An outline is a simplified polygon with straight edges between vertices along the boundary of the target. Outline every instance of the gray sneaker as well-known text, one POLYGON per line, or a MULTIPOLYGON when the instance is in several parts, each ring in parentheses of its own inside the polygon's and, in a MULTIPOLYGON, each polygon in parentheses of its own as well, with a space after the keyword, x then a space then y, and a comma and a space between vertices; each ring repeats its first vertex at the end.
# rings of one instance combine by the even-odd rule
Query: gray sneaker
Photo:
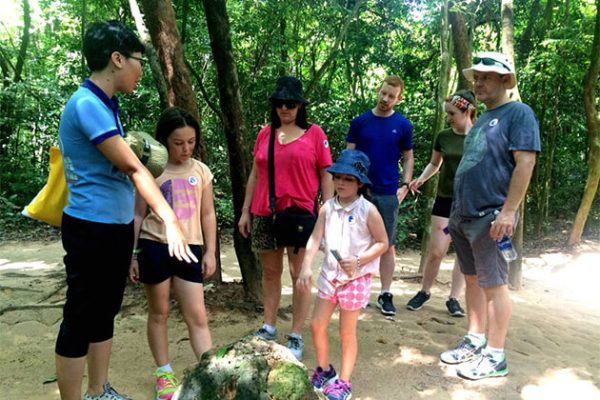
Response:
POLYGON ((441 361, 447 364, 460 364, 476 359, 481 353, 486 344, 485 341, 481 346, 477 346, 473 344, 471 340, 468 336, 464 336, 463 338, 455 348, 442 353, 440 356, 441 361))
POLYGON ((460 377, 471 380, 476 380, 493 377, 502 377, 508 375, 508 366, 505 358, 501 361, 496 361, 490 354, 480 354, 479 359, 458 368, 457 373, 460 377))
POLYGON ((252 336, 256 336, 261 337, 266 340, 275 341, 276 341, 277 337, 277 331, 276 329, 274 334, 269 333, 264 327, 261 327, 260 329, 252 334, 252 336))
POLYGON ((288 340, 287 346, 296 359, 300 361, 302 359, 304 347, 304 341, 301 336, 294 334, 285 336, 288 340))
POLYGON ((111 386, 109 382, 106 382, 103 386, 103 393, 97 396, 91 396, 87 393, 83 396, 83 400, 133 400, 130 398, 120 394, 111 386))

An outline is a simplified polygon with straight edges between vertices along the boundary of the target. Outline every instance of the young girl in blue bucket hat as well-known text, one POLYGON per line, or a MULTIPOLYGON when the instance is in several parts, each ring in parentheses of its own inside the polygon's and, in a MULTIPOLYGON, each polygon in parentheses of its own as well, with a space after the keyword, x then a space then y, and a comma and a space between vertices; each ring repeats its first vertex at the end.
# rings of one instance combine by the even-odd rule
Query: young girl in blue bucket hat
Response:
POLYGON ((311 380, 314 387, 323 392, 329 400, 345 400, 351 397, 352 385, 350 381, 357 355, 357 345, 356 328, 360 312, 368 303, 371 290, 371 276, 378 273, 380 256, 387 250, 388 240, 382 218, 374 205, 363 197, 360 190, 371 183, 367 175, 370 163, 366 154, 358 150, 344 150, 335 164, 326 170, 333 175, 335 197, 327 201, 320 210, 316 224, 308 242, 300 274, 296 285, 299 290, 310 291, 312 284, 312 262, 323 239, 325 256, 316 284, 318 290, 311 325, 318 366, 315 370, 311 380), (330 362, 328 351, 329 346, 327 329, 333 313, 339 304, 340 309, 339 326, 342 349, 341 364, 339 377, 330 362))

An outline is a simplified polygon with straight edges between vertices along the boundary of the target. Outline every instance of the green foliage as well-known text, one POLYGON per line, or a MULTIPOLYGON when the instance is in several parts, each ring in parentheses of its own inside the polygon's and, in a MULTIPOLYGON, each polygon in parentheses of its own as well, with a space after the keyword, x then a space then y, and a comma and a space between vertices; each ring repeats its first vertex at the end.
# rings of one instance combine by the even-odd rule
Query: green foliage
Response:
MULTIPOLYGON (((300 77, 310 91, 309 119, 323 127, 328 136, 334 159, 345 146, 345 136, 351 119, 374 106, 376 88, 386 74, 399 74, 407 82, 403 101, 397 109, 413 123, 414 135, 415 174, 421 173, 430 156, 439 64, 439 1, 366 0, 347 32, 334 53, 334 45, 358 1, 338 0, 259 1, 231 0, 227 4, 244 112, 246 150, 250 155, 258 130, 268 122, 269 105, 267 99, 278 76, 288 73, 300 77), (312 81, 327 59, 331 61, 318 81, 312 81)), ((22 81, 15 80, 11 65, 15 66, 22 35, 23 20, 20 0, 10 0, 4 10, 0 32, 1 67, 4 79, 0 92, 0 195, 20 208, 36 194, 46 180, 48 147, 57 142, 57 130, 62 107, 86 74, 80 52, 83 1, 75 0, 42 0, 32 4, 32 24, 22 81)), ((589 63, 595 7, 592 0, 570 0, 568 14, 565 3, 557 2, 551 23, 544 31, 543 6, 534 23, 533 48, 527 59, 516 59, 520 91, 523 101, 531 105, 540 120, 543 150, 539 157, 527 204, 527 215, 546 221, 548 228, 554 219, 573 219, 585 185, 588 142, 582 104, 582 79, 589 63)), ((201 94, 199 81, 194 80, 209 156, 207 162, 214 175, 215 200, 221 228, 236 226, 231 199, 230 163, 221 122, 208 104, 218 107, 218 86, 201 2, 175 1, 174 6, 181 30, 185 14, 185 57, 201 78, 207 96, 201 94)), ((500 48, 499 2, 470 0, 454 3, 465 13, 473 38, 473 51, 500 48)), ((134 95, 120 96, 124 128, 152 132, 159 112, 158 96, 150 73, 147 69, 134 95)), ((418 240, 424 223, 422 209, 428 202, 409 196, 402 207, 397 239, 401 247, 418 240)), ((119 19, 133 25, 126 2, 87 0, 86 23, 103 19, 119 19)), ((515 48, 525 30, 533 0, 515 0, 515 48)), ((600 209, 597 200, 589 218, 589 232, 599 231, 600 209)))

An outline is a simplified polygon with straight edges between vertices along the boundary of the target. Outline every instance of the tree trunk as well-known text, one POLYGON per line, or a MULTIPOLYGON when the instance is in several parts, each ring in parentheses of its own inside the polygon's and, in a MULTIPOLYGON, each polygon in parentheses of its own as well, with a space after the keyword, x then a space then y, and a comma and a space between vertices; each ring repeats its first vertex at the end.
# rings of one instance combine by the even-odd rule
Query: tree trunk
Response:
MULTIPOLYGON (((473 89, 472 82, 468 81, 462 72, 462 70, 470 67, 472 60, 471 38, 469 36, 464 13, 457 9, 448 11, 448 16, 452 30, 452 38, 454 50, 454 54, 458 72, 458 82, 457 89, 466 89, 471 90, 473 89)), ((450 6, 453 8, 456 6, 452 5, 450 6)))
POLYGON ((547 1, 544 13, 544 20, 543 24, 542 29, 539 35, 539 38, 544 38, 546 35, 547 30, 549 29, 552 24, 552 21, 554 12, 554 8, 555 0, 547 0, 547 1))
MULTIPOLYGON (((169 106, 178 106, 187 110, 200 122, 200 117, 195 95, 190 81, 189 72, 186 66, 175 17, 171 2, 167 0, 142 0, 143 7, 145 12, 146 22, 152 41, 157 52, 167 87, 167 99, 169 106)), ((206 146, 202 132, 200 132, 200 157, 203 161, 207 160, 206 146)))
POLYGON ((24 23, 22 36, 17 61, 15 68, 14 82, 16 83, 22 81, 22 74, 25 63, 26 56, 29 43, 30 39, 30 31, 31 23, 30 8, 28 0, 23 0, 23 21, 24 23))
MULTIPOLYGON (((8 79, 8 68, 10 67, 14 73, 12 79, 13 83, 19 83, 22 79, 23 70, 30 40, 30 33, 31 21, 30 8, 28 0, 23 0, 23 20, 24 24, 16 64, 13 66, 6 51, 1 47, 0 64, 2 67, 2 73, 4 78, 3 89, 11 85, 8 79)), ((7 149, 9 139, 15 129, 15 111, 18 106, 7 96, 0 96, 0 115, 2 116, 0 124, 0 155, 4 154, 5 148, 7 149)))
MULTIPOLYGON (((502 0, 501 17, 502 35, 501 33, 502 41, 502 51, 513 61, 513 65, 515 65, 514 48, 514 23, 513 0, 502 0)), ((515 101, 521 101, 518 89, 518 83, 509 93, 510 98, 515 101)))
POLYGON ((588 175, 583 195, 569 238, 569 245, 574 245, 580 242, 582 233, 589 214, 590 209, 597 191, 600 178, 600 135, 597 128, 600 124, 595 104, 596 100, 597 83, 600 71, 600 0, 596 0, 596 18, 590 66, 583 81, 584 96, 584 108, 586 116, 586 123, 588 131, 589 146, 588 169, 588 175))
MULTIPOLYGON (((203 0, 204 8, 214 61, 216 67, 221 109, 221 115, 228 147, 235 222, 240 219, 245 194, 246 180, 250 171, 250 165, 244 133, 244 122, 237 70, 233 54, 229 21, 226 6, 226 0, 203 0)), ((238 231, 234 228, 234 244, 246 292, 251 297, 257 300, 261 298, 262 286, 262 269, 250 247, 250 240, 243 238, 238 231)))
POLYGON ((341 43, 345 40, 350 24, 359 14, 360 9, 367 0, 357 0, 350 15, 341 28, 329 55, 323 63, 315 73, 312 79, 306 87, 305 93, 307 98, 315 88, 320 80, 337 56, 341 43))
MULTIPOLYGON (((525 207, 526 201, 525 198, 519 206, 520 218, 520 223, 518 223, 514 233, 513 244, 518 254, 518 258, 509 264, 509 285, 511 289, 518 290, 522 288, 522 266, 523 246, 525 219, 525 207)), ((502 51, 512 60, 514 66, 514 25, 513 0, 502 0, 501 14, 502 38, 502 51)), ((511 100, 520 101, 520 97, 518 89, 518 84, 510 92, 511 100)))
MULTIPOLYGON (((83 48, 83 41, 85 33, 87 22, 87 0, 82 0, 81 5, 81 28, 80 32, 81 38, 81 48, 83 48)), ((85 57, 82 50, 80 56, 80 78, 82 82, 86 78, 87 74, 86 62, 85 57)))
MULTIPOLYGON (((441 58, 439 78, 437 92, 436 113, 432 129, 432 148, 435 137, 444 125, 444 102, 448 92, 448 87, 451 63, 452 45, 452 39, 449 24, 448 3, 447 1, 442 4, 440 35, 441 58)), ((426 183, 424 190, 424 196, 427 201, 426 207, 423 209, 426 214, 426 218, 427 222, 423 230, 421 245, 421 256, 418 274, 423 274, 428 254, 429 246, 431 236, 431 211, 437 190, 438 175, 437 174, 426 183)))
POLYGON ((532 49, 532 36, 534 31, 534 27, 540 8, 540 0, 534 0, 531 6, 529 15, 527 25, 521 37, 519 44, 519 55, 520 61, 524 62, 532 49))
POLYGON ((141 39, 145 46, 147 59, 148 59, 156 89, 159 95, 159 101, 161 109, 165 109, 169 106, 167 88, 164 76, 162 72, 156 51, 152 44, 150 36, 146 27, 140 10, 138 5, 137 0, 129 0, 130 9, 136 25, 136 28, 141 39))

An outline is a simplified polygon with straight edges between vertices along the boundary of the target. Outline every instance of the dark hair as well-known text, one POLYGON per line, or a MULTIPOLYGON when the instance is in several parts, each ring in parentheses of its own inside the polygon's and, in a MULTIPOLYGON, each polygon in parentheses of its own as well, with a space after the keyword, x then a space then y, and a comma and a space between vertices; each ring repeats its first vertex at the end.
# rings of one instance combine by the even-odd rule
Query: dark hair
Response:
POLYGON ((155 138, 168 149, 167 140, 170 135, 177 129, 189 126, 195 130, 195 142, 194 155, 198 157, 200 142, 200 128, 199 124, 192 114, 182 108, 174 106, 166 109, 162 112, 157 123, 155 134, 155 138))
POLYGON ((86 31, 83 40, 83 53, 91 71, 102 71, 108 64, 112 53, 116 51, 128 57, 137 52, 144 53, 145 49, 143 44, 133 31, 121 23, 113 20, 109 21, 96 22, 90 25, 86 31))
MULTIPOLYGON (((303 129, 307 129, 311 125, 308 121, 307 113, 306 108, 304 103, 301 103, 298 107, 295 123, 298 126, 303 129)), ((279 117, 276 112, 276 108, 271 102, 271 124, 274 128, 278 128, 282 125, 279 117)))

